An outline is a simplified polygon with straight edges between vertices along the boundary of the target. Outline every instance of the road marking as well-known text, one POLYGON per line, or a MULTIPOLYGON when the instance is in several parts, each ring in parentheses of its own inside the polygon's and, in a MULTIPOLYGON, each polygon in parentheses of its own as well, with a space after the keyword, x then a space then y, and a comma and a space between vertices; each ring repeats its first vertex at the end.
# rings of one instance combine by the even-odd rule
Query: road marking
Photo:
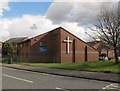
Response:
POLYGON ((18 69, 9 68, 3 67, 1 68, 13 70, 17 70, 18 69))
POLYGON ((119 84, 120 86, 120 84, 115 83, 111 83, 113 84, 107 85, 108 86, 101 88, 104 89, 116 89, 120 90, 119 84))
POLYGON ((63 91, 69 91, 71 90, 63 89, 65 88, 56 87, 55 89, 63 91))
POLYGON ((21 70, 12 68, 3 67, 3 68, 13 70, 24 72, 29 73, 39 74, 46 75, 53 75, 51 74, 44 73, 40 72, 42 73, 30 71, 25 70, 21 70))
POLYGON ((33 83, 33 81, 28 80, 16 77, 4 74, 3 75, 3 76, 12 78, 23 81, 30 83, 33 83))
MULTIPOLYGON (((40 74, 49 76, 57 76, 55 75, 47 73, 41 73, 43 72, 39 73, 41 72, 36 72, 24 70, 21 70, 12 68, 2 67, 6 69, 7 69, 20 71, 28 73, 40 74)), ((63 76, 57 75, 58 78, 59 77, 63 77, 70 78, 72 77, 63 76)))
POLYGON ((57 87, 54 89, 63 89, 58 87, 57 87))

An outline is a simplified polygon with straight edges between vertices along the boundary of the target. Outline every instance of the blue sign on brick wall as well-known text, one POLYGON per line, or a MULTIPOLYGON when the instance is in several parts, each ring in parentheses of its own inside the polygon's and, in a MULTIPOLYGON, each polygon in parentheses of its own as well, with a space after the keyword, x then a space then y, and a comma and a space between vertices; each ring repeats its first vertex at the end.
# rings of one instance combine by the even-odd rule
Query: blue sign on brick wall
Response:
POLYGON ((40 53, 41 52, 45 52, 48 51, 48 48, 43 47, 39 48, 40 53))

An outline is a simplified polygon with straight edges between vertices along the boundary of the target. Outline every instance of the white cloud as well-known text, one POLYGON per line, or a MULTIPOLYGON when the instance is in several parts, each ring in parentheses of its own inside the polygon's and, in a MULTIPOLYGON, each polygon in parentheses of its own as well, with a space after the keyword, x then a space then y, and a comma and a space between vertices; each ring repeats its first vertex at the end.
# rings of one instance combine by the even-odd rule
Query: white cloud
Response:
POLYGON ((46 14, 47 17, 53 21, 53 23, 61 23, 63 21, 70 21, 69 13, 70 13, 73 7, 72 8, 72 3, 68 3, 64 2, 65 3, 61 2, 56 2, 52 4, 51 5, 48 10, 46 14))
MULTIPOLYGON (((86 25, 90 23, 91 23, 92 20, 93 22, 93 18, 94 20, 96 16, 101 9, 102 6, 103 8, 103 5, 107 7, 112 7, 112 8, 116 6, 117 2, 54 2, 49 8, 47 14, 46 12, 46 16, 56 24, 56 23, 58 24, 62 22, 78 22, 79 25, 86 25), (72 15, 71 16, 71 11, 75 13, 72 15)), ((92 0, 94 1, 96 0, 92 0)))
POLYGON ((120 0, 88 0, 90 1, 86 0, 53 0, 56 2, 118 2, 120 0))
POLYGON ((43 16, 37 16, 25 15, 19 18, 9 19, 1 19, 0 22, 1 22, 0 25, 0 30, 1 28, 0 32, 2 33, 0 33, 2 37, 0 40, 4 41, 9 38, 11 37, 26 36, 30 37, 43 33, 47 31, 51 31, 50 30, 57 27, 57 25, 53 25, 51 21, 43 16), (36 23, 37 29, 31 29, 31 25, 32 27, 34 23, 35 25, 36 23))
POLYGON ((7 37, 5 36, 10 37, 10 35, 9 31, 6 30, 10 27, 8 27, 9 25, 9 21, 4 20, 0 20, 0 40, 3 40, 5 38, 7 37))
POLYGON ((78 37, 84 39, 85 31, 85 29, 81 26, 79 26, 77 22, 71 22, 73 23, 68 22, 65 22, 61 23, 61 26, 66 29, 70 32, 72 33, 78 37))
POLYGON ((10 10, 9 5, 9 0, 4 0, 0 1, 0 16, 4 15, 3 14, 3 11, 6 10, 10 10))
MULTIPOLYGON (((88 2, 88 0, 9 0, 12 2, 53 2, 51 1, 58 2, 88 2)), ((120 0, 89 0, 89 2, 118 2, 120 0)))
POLYGON ((35 16, 29 15, 25 15, 19 18, 9 19, 1 19, 0 22, 1 22, 0 25, 0 30, 1 28, 0 33, 1 31, 0 36, 2 36, 2 38, 0 38, 0 41, 5 41, 5 40, 10 38, 13 37, 20 37, 24 36, 24 37, 26 36, 31 37, 47 32, 51 30, 60 26, 61 26, 69 31, 80 38, 85 39, 86 35, 85 37, 85 32, 83 31, 85 31, 83 27, 79 26, 77 22, 69 23, 71 22, 63 22, 60 24, 53 24, 53 22, 45 17, 46 16, 35 16), (33 27, 33 25, 37 27, 35 28, 30 28, 33 27))
MULTIPOLYGON (((43 33, 51 30, 57 27, 61 26, 69 31, 78 37, 84 40, 88 41, 89 39, 88 35, 86 35, 85 31, 88 31, 89 33, 90 29, 88 28, 84 28, 83 26, 87 25, 92 18, 94 18, 94 15, 96 15, 96 11, 99 10, 102 3, 69 3, 59 3, 55 2, 57 3, 53 3, 49 8, 46 14, 46 16, 42 16, 38 15, 37 16, 27 15, 23 15, 22 17, 9 19, 10 18, 4 19, 0 19, 0 36, 0 41, 5 41, 5 40, 10 38, 11 37, 16 37, 25 36, 32 37, 43 33)), ((8 5, 3 5, 7 7, 6 8, 4 7, 0 8, 0 10, 7 9, 5 10, 9 10, 9 9, 8 5)), ((2 12, 1 13, 2 15, 2 12)))

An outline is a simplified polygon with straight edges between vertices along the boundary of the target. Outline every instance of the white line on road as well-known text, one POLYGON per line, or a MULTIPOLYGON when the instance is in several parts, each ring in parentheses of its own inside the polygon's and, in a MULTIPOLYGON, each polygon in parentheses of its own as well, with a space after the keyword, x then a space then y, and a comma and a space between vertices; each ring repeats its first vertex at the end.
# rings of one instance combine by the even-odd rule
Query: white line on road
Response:
POLYGON ((63 88, 56 87, 56 89, 61 89, 63 88))
POLYGON ((57 87, 54 89, 65 91, 71 91, 69 90, 65 89, 58 87, 57 87))
MULTIPOLYGON (((13 70, 24 72, 37 74, 47 75, 52 76, 52 74, 42 73, 29 71, 25 70, 21 70, 12 68, 3 67, 3 68, 13 70)), ((61 75, 61 77, 62 77, 62 76, 61 75)))
POLYGON ((4 74, 3 75, 3 76, 12 78, 23 81, 30 83, 33 83, 33 81, 28 80, 16 77, 4 74))
POLYGON ((119 86, 118 85, 120 84, 114 83, 113 84, 107 85, 108 86, 101 88, 104 89, 119 89, 120 90, 119 86))

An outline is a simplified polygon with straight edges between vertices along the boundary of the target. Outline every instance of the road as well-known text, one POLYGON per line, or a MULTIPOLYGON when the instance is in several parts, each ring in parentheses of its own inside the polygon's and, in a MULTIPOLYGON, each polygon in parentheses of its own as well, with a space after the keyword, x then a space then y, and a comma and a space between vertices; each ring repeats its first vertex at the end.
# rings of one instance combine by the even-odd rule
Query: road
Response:
MULTIPOLYGON (((62 91, 67 91, 68 88, 69 89, 111 89, 118 88, 118 84, 110 82, 101 81, 86 79, 70 77, 54 75, 42 73, 38 73, 34 72, 26 71, 14 69, 3 67, 2 70, 2 88, 5 89, 60 89, 62 91)), ((68 90, 69 91, 71 90, 68 90)))

